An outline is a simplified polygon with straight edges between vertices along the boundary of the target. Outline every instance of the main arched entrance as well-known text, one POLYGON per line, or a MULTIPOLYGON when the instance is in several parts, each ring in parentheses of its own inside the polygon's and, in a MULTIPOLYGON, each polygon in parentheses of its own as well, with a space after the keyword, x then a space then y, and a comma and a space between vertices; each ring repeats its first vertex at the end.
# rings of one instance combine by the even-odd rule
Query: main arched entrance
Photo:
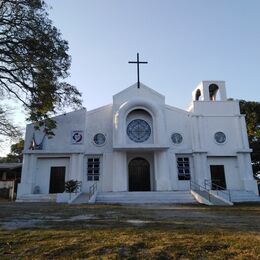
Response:
POLYGON ((150 166, 148 161, 143 158, 135 158, 130 161, 128 166, 129 178, 129 191, 149 191, 151 190, 150 179, 150 166))

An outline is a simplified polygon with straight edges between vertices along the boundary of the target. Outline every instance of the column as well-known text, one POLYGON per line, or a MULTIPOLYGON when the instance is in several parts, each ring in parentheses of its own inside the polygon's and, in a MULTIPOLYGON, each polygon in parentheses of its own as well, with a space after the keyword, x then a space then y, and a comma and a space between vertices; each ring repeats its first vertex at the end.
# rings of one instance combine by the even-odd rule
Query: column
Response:
POLYGON ((256 194, 258 194, 258 189, 256 180, 254 180, 253 175, 251 163, 250 153, 243 154, 245 153, 242 154, 238 154, 237 159, 238 159, 238 163, 239 173, 242 181, 244 185, 245 190, 252 191, 256 194))
POLYGON ((240 116, 240 121, 241 131, 243 143, 243 148, 248 148, 249 146, 248 138, 247 133, 246 123, 245 120, 245 116, 241 115, 243 116, 240 116))
POLYGON ((167 153, 164 151, 159 151, 155 153, 155 160, 156 162, 155 167, 155 172, 156 190, 159 191, 164 191, 171 190, 170 174, 169 163, 167 159, 167 153))
POLYGON ((193 155, 194 171, 194 178, 192 181, 202 186, 204 186, 204 182, 206 179, 210 179, 210 177, 208 171, 208 161, 206 153, 196 153, 193 155))
POLYGON ((23 163, 21 179, 21 183, 19 184, 18 185, 18 191, 17 196, 19 199, 19 196, 26 194, 32 194, 35 183, 36 173, 36 156, 34 155, 25 154, 23 159, 23 163))
POLYGON ((194 116, 191 118, 192 126, 191 124, 192 134, 192 147, 194 150, 198 150, 200 147, 200 142, 199 125, 199 116, 194 116))
POLYGON ((84 164, 84 154, 79 154, 78 157, 78 161, 77 166, 78 164, 77 176, 77 180, 79 181, 83 181, 84 164))
POLYGON ((200 154, 196 153, 193 155, 194 169, 194 179, 191 180, 194 181, 196 183, 198 183, 200 179, 200 176, 202 171, 202 167, 200 159, 200 154))
POLYGON ((124 152, 114 152, 113 155, 113 191, 128 191, 128 185, 127 187, 128 181, 128 170, 126 158, 126 153, 124 152))
POLYGON ((78 165, 77 158, 77 154, 72 154, 70 158, 69 172, 66 177, 66 180, 72 180, 70 179, 77 180, 78 175, 77 172, 77 163, 78 165))

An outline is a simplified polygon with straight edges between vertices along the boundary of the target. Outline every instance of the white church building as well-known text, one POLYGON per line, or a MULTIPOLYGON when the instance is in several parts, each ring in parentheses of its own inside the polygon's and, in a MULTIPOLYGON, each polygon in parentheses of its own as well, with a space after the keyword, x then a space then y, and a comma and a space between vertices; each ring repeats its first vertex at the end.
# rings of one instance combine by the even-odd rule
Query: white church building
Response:
MULTIPOLYGON (((225 81, 202 81, 192 93, 192 103, 186 111, 164 103, 166 97, 141 83, 133 85, 118 93, 113 96, 113 103, 90 111, 83 109, 55 117, 57 124, 54 137, 50 139, 44 137, 43 132, 35 130, 33 124, 27 125, 25 140, 24 157, 21 182, 18 188, 17 201, 33 201, 50 199, 58 201, 65 201, 69 200, 64 191, 64 185, 66 181, 73 179, 81 182, 81 189, 78 198, 84 194, 89 194, 89 190, 94 184, 97 189, 93 201, 102 202, 169 202, 193 202, 197 201, 211 205, 222 200, 228 204, 234 202, 259 200, 257 185, 252 172, 250 153, 244 115, 240 115, 239 101, 227 100, 225 81), (229 194, 229 198, 224 196, 225 191, 229 194)), ((89 197, 85 195, 85 203, 89 197)))

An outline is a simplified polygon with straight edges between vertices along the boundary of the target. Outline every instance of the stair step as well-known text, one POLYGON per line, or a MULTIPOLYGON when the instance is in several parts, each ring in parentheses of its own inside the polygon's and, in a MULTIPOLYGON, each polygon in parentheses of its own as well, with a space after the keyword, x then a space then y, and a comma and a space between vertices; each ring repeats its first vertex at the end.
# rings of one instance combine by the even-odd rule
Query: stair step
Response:
POLYGON ((89 201, 89 193, 83 193, 79 195, 72 203, 73 204, 81 204, 88 203, 89 201))
POLYGON ((234 202, 260 202, 260 196, 257 196, 254 192, 250 191, 231 191, 231 200, 234 202))
POLYGON ((171 203, 180 203, 178 204, 187 203, 196 203, 196 201, 193 197, 189 191, 174 191, 172 192, 106 192, 98 193, 97 195, 96 202, 99 203, 108 203, 133 204, 137 204, 152 203, 156 204, 171 203))
POLYGON ((16 199, 16 202, 56 202, 56 194, 30 194, 26 195, 23 195, 16 199))

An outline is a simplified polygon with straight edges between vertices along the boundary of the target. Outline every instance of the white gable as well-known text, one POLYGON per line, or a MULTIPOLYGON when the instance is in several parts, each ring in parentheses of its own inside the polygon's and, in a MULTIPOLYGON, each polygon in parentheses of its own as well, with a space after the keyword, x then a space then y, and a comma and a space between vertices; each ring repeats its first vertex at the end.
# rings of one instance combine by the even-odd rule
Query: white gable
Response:
POLYGON ((141 83, 140 84, 140 88, 138 88, 137 83, 133 85, 114 95, 113 98, 113 103, 114 105, 118 105, 123 104, 123 103, 136 98, 142 98, 150 100, 151 102, 164 104, 165 102, 165 97, 159 93, 152 89, 148 87, 141 83))

